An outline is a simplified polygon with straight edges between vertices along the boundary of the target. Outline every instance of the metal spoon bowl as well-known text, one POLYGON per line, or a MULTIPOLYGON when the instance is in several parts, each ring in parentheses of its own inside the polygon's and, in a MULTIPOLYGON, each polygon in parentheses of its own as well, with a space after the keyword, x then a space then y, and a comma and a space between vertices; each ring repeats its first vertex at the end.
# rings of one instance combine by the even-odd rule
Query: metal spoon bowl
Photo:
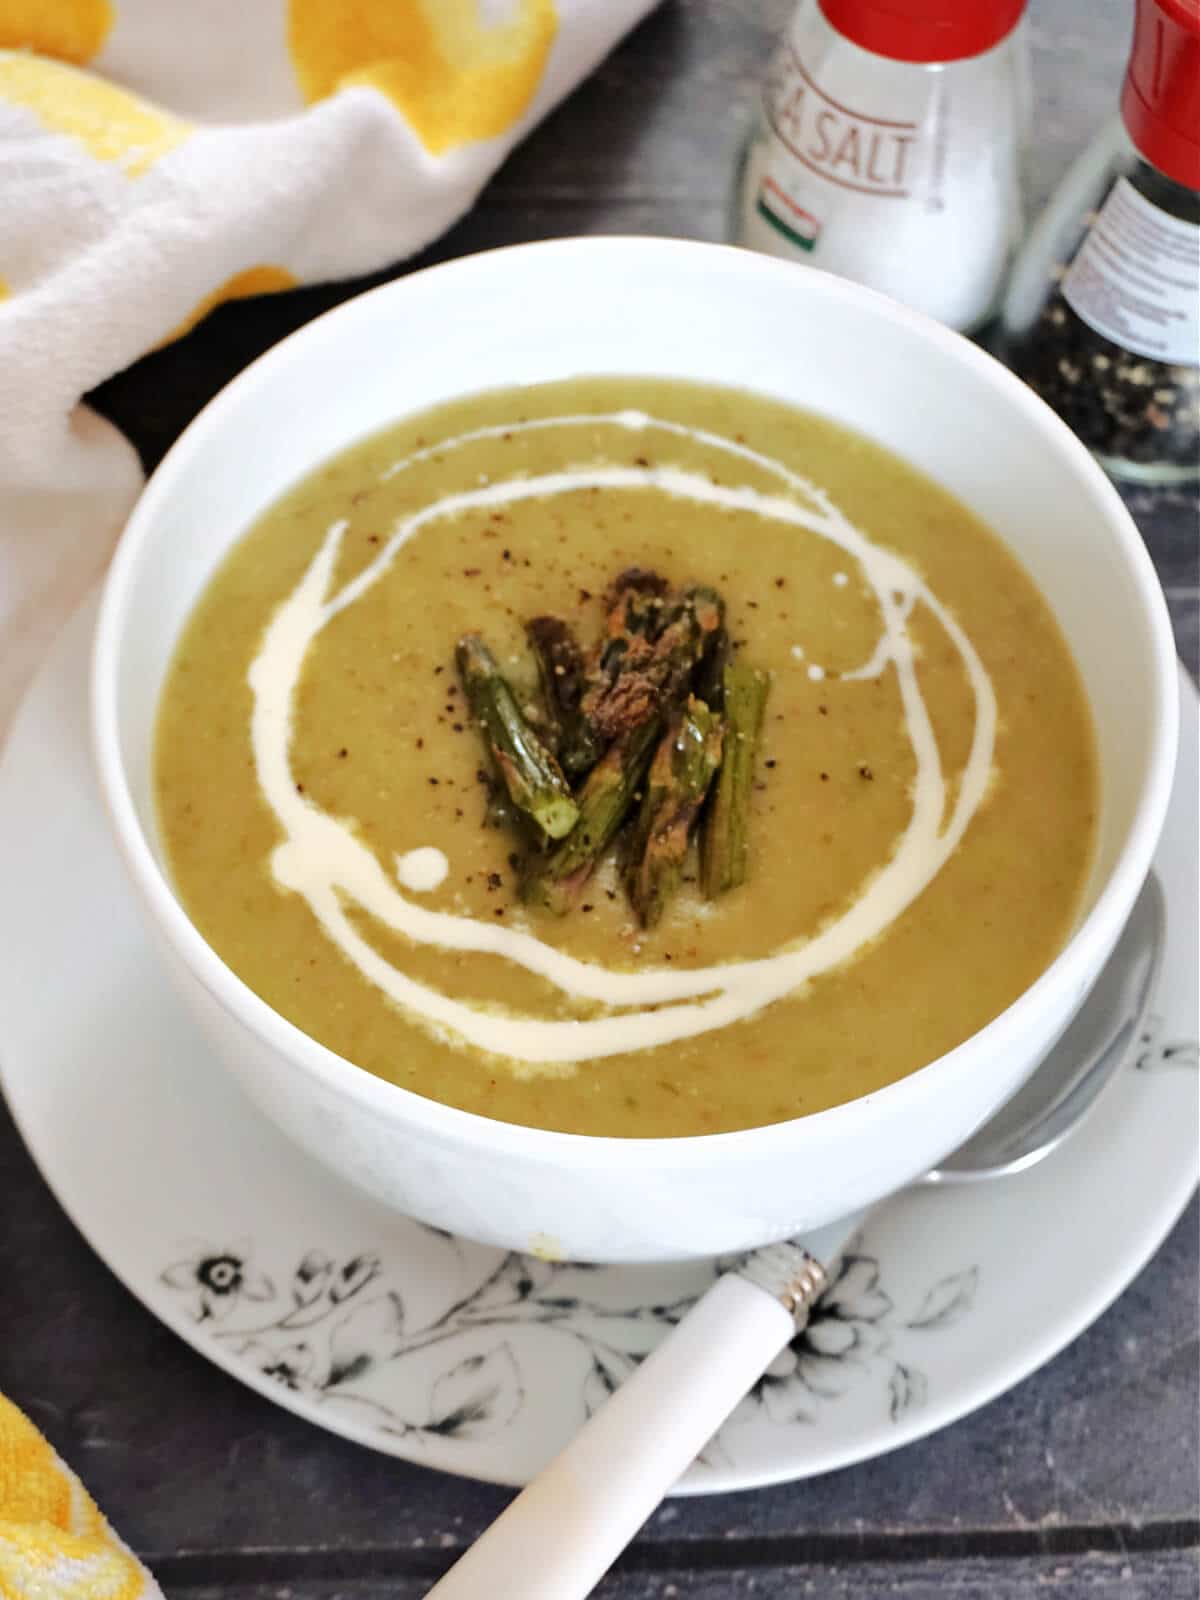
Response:
POLYGON ((1153 872, 1147 879, 1109 959, 1078 1013, 1023 1087, 976 1134, 917 1182, 943 1185, 979 1181, 1028 1169, 1052 1153, 1090 1110, 1140 1034, 1156 987, 1165 939, 1165 905, 1161 887, 1153 872))

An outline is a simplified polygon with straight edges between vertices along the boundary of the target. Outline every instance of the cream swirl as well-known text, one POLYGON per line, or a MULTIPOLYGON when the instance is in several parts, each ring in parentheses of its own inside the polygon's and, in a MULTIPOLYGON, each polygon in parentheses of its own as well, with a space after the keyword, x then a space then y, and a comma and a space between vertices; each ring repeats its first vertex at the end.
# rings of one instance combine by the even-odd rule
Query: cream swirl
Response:
MULTIPOLYGON (((957 846, 984 796, 992 773, 997 704, 990 679, 962 627, 910 566, 850 524, 822 490, 766 456, 718 435, 629 411, 531 421, 477 430, 437 444, 443 454, 479 438, 526 429, 609 424, 688 437, 769 472, 791 493, 772 494, 749 486, 726 486, 678 466, 581 465, 450 493, 400 520, 377 556, 338 592, 330 593, 346 522, 334 523, 298 585, 270 621, 248 675, 253 697, 252 744, 259 785, 284 835, 270 862, 279 886, 302 894, 323 931, 368 981, 446 1040, 508 1058, 517 1071, 561 1070, 576 1062, 669 1044, 743 1019, 845 961, 881 935, 929 884, 957 846), (849 909, 810 938, 789 944, 767 957, 686 970, 665 967, 626 973, 574 958, 525 931, 414 904, 347 823, 324 812, 297 789, 290 764, 294 700, 307 652, 323 628, 382 578, 402 546, 424 528, 458 514, 593 488, 654 492, 786 524, 833 542, 856 563, 880 610, 882 634, 868 662, 846 679, 873 677, 894 666, 915 764, 910 817, 888 860, 865 883, 849 909), (343 896, 414 943, 502 957, 547 980, 565 995, 611 1007, 613 1013, 571 1021, 498 1013, 447 996, 386 961, 356 929, 344 911, 343 896), (975 701, 971 747, 948 818, 940 752, 918 679, 907 620, 918 601, 934 614, 960 656, 975 701)), ((421 451, 390 469, 389 477, 433 452, 421 451)))

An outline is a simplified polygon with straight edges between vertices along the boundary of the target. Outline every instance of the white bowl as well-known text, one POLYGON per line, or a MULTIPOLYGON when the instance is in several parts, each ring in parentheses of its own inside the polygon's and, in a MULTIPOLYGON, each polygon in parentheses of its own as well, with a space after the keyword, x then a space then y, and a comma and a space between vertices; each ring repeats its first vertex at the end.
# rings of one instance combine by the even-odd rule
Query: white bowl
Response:
POLYGON ((642 238, 598 238, 521 246, 454 261, 396 281, 336 308, 273 349, 221 393, 189 427, 153 476, 122 538, 103 596, 94 655, 94 732, 100 779, 120 848, 181 994, 253 1101, 313 1156, 389 1205, 434 1225, 490 1243, 596 1261, 669 1259, 739 1250, 806 1230, 874 1202, 938 1162, 1017 1088, 1075 1011, 1108 955, 1148 869, 1170 791, 1178 720, 1172 634, 1157 579, 1135 527, 1108 481, 1064 425, 1022 383, 964 339, 874 293, 821 273, 724 247, 642 238), (1096 717, 1103 804, 1095 869, 1075 935, 1049 969, 1009 1009, 955 1050, 889 1087, 816 1115, 754 1130, 666 1141, 580 1137, 512 1126, 443 1106, 368 1075, 303 1034, 253 994, 198 935, 173 892, 155 837, 150 758, 157 698, 178 633, 218 562, 260 511, 317 462, 394 419, 473 390, 599 373, 675 376, 749 388, 822 412, 873 437, 951 489, 1006 539, 1051 602, 1082 672, 1096 717))

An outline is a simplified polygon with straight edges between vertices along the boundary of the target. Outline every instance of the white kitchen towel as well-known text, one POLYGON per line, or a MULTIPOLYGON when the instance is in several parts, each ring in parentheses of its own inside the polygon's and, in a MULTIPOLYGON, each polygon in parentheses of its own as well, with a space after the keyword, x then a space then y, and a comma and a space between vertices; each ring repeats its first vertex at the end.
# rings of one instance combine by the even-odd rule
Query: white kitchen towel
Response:
POLYGON ((0 744, 23 686, 50 637, 99 575, 142 481, 130 444, 79 401, 89 388, 190 327, 221 300, 372 271, 419 250, 463 214, 513 145, 590 70, 655 0, 0 0, 0 744))

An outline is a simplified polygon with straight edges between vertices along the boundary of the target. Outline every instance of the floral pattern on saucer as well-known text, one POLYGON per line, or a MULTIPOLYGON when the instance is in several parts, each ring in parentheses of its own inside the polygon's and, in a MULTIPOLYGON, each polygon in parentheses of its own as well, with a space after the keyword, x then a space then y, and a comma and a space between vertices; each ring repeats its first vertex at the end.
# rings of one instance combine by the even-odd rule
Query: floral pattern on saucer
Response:
MULTIPOLYGON (((525 1372, 537 1358, 528 1336, 532 1329, 548 1330, 575 1348, 583 1413, 593 1412, 694 1304, 694 1294, 659 1304, 612 1306, 604 1292, 605 1270, 464 1246, 437 1230, 425 1229, 448 1250, 477 1264, 469 1287, 436 1314, 410 1320, 403 1280, 385 1271, 379 1254, 364 1252, 340 1261, 312 1248, 277 1279, 255 1263, 250 1241, 198 1245, 162 1272, 160 1281, 179 1296, 190 1317, 240 1362, 318 1405, 352 1406, 385 1434, 478 1441, 511 1425, 525 1406, 530 1385, 525 1372), (410 1397, 403 1412, 372 1390, 380 1370, 437 1349, 441 1354, 425 1385, 391 1384, 388 1391, 410 1397)), ((974 1265, 935 1281, 910 1315, 903 1318, 883 1284, 880 1262, 857 1244, 848 1251, 805 1327, 757 1382, 730 1425, 761 1417, 783 1427, 810 1423, 855 1386, 873 1382, 893 1423, 927 1399, 928 1379, 919 1367, 892 1354, 896 1330, 933 1332, 955 1324, 972 1309, 980 1273, 974 1265)))

